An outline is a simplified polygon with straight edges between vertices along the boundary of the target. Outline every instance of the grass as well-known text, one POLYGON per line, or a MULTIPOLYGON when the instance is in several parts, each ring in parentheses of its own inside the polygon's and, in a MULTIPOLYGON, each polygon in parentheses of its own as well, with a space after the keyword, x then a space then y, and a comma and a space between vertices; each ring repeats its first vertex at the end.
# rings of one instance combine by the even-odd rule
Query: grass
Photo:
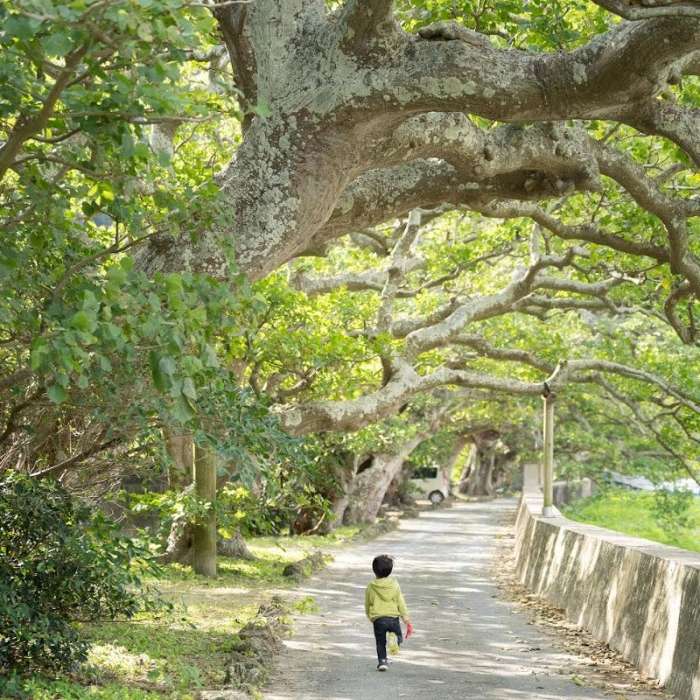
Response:
MULTIPOLYGON (((144 614, 130 621, 119 621, 83 626, 83 632, 93 642, 87 664, 73 676, 56 679, 35 676, 21 682, 21 690, 25 697, 34 700, 161 700, 192 700, 200 688, 215 688, 223 683, 226 660, 236 642, 236 634, 254 615, 260 604, 269 599, 273 591, 292 587, 294 583, 282 575, 283 568, 315 548, 337 547, 350 543, 361 530, 357 527, 343 527, 328 536, 262 537, 249 539, 248 546, 257 559, 253 561, 220 558, 218 578, 209 579, 194 575, 189 567, 174 565, 167 566, 165 578, 153 582, 164 597, 175 605, 173 611, 158 615, 144 614)), ((314 611, 314 599, 304 598, 294 606, 301 613, 314 611)))
POLYGON ((606 489, 596 496, 578 501, 563 509, 564 514, 571 519, 688 550, 700 552, 700 498, 695 498, 690 513, 692 527, 671 529, 663 526, 655 517, 653 507, 654 495, 650 493, 616 489, 606 489))

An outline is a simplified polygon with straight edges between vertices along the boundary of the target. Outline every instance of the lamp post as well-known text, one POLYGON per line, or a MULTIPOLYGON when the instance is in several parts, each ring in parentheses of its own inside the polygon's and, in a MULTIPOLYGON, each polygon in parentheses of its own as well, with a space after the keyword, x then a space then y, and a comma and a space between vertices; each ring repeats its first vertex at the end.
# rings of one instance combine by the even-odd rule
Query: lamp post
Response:
POLYGON ((542 396, 544 405, 543 418, 543 492, 544 499, 542 515, 545 517, 554 517, 553 498, 554 429, 554 405, 555 395, 546 383, 542 396))

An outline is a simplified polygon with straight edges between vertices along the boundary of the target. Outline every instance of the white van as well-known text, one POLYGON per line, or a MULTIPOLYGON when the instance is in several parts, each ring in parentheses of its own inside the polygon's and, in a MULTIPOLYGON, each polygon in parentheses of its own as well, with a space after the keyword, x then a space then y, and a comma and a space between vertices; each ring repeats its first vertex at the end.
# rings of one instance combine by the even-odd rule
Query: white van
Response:
POLYGON ((429 465, 415 468, 413 474, 410 479, 410 483, 418 493, 420 498, 428 498, 434 504, 438 504, 448 497, 450 492, 450 481, 444 470, 435 465, 429 465))

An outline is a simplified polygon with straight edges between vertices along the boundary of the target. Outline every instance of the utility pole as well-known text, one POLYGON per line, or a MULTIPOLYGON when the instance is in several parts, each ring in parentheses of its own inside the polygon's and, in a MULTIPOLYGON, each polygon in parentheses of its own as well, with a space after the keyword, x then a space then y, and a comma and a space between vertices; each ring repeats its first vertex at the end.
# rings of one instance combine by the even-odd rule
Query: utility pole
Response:
POLYGON ((542 515, 545 517, 554 517, 553 498, 553 475, 554 453, 554 405, 555 395, 545 381, 543 396, 544 408, 543 415, 543 494, 544 498, 542 515))

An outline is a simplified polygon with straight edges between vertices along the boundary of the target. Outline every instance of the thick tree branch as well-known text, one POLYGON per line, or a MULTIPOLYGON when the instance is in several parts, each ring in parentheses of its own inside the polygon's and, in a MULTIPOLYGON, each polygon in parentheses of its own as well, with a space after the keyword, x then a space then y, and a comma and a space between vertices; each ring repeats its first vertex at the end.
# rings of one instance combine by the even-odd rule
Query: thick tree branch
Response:
MULTIPOLYGON (((293 407, 278 407, 278 413, 285 429, 295 435, 324 431, 348 431, 357 430, 369 424, 394 413, 412 397, 419 393, 449 385, 519 396, 540 396, 545 382, 552 390, 560 392, 567 383, 599 383, 600 373, 611 373, 656 385, 668 394, 677 398, 694 411, 700 410, 700 405, 655 375, 616 363, 597 360, 574 360, 560 363, 541 382, 526 382, 463 369, 442 367, 427 375, 420 375, 407 363, 397 363, 397 368, 390 381, 376 391, 360 398, 341 401, 320 401, 304 403, 293 407)), ((545 372, 550 367, 527 354, 518 359, 513 352, 509 352, 509 360, 522 361, 529 365, 539 364, 545 372)))
POLYGON ((645 2, 622 0, 592 0, 598 5, 628 20, 637 21, 657 17, 689 17, 696 18, 700 17, 700 7, 697 2, 688 1, 658 0, 651 2, 645 2))
POLYGON ((63 92, 70 83, 82 59, 87 51, 87 47, 83 46, 71 52, 66 56, 65 65, 60 71, 37 112, 32 114, 21 114, 5 142, 0 148, 0 180, 2 180, 25 142, 36 135, 45 128, 63 92))
POLYGON ((698 338, 698 332, 692 315, 690 315, 687 325, 681 320, 678 311, 678 306, 681 301, 688 299, 692 296, 692 291, 689 283, 685 282, 670 293, 664 305, 664 311, 667 319, 681 340, 687 344, 693 344, 697 342, 698 338))
MULTIPOLYGON (((375 147, 420 112, 467 112, 503 121, 555 121, 577 118, 599 118, 652 98, 664 88, 671 73, 697 53, 698 20, 670 17, 623 24, 571 53, 541 54, 497 49, 467 33, 440 28, 419 37, 392 30, 378 39, 349 46, 336 38, 355 21, 374 20, 389 10, 387 2, 348 2, 339 15, 328 16, 322 0, 258 0, 245 6, 221 8, 219 20, 238 64, 242 82, 249 84, 255 75, 254 100, 258 114, 250 123, 243 143, 222 179, 222 196, 232 216, 222 229, 203 236, 194 244, 173 239, 155 242, 141 262, 145 270, 190 269, 219 276, 229 273, 219 251, 223 241, 234 239, 239 269, 257 279, 333 234, 346 216, 356 209, 348 186, 373 168, 383 168, 388 156, 401 160, 410 156, 400 149, 393 155, 375 147)), ((448 133, 436 151, 458 163, 457 167, 440 167, 441 186, 425 187, 415 179, 391 188, 392 178, 387 172, 373 180, 396 210, 403 197, 404 213, 417 205, 466 202, 477 192, 481 198, 539 199, 560 194, 570 187, 586 190, 595 179, 590 159, 558 153, 555 145, 528 174, 517 147, 509 149, 518 166, 504 172, 501 158, 490 160, 487 148, 478 163, 469 158, 469 143, 459 138, 450 145, 448 133), (409 187, 420 188, 423 201, 407 200, 409 187), (475 176, 470 183, 464 176, 471 171, 475 176)), ((356 221, 342 233, 359 228, 356 221)))
POLYGON ((484 182, 507 175, 514 183, 520 179, 523 198, 537 188, 537 179, 549 179, 552 194, 574 189, 583 191, 599 189, 599 176, 597 163, 589 145, 589 138, 582 128, 549 123, 538 124, 527 127, 510 125, 487 131, 476 126, 463 113, 428 113, 407 119, 388 137, 372 145, 375 167, 386 167, 401 162, 429 158, 439 158, 453 165, 465 182, 484 182))
POLYGON ((516 271, 513 281, 499 292, 475 298, 464 303, 442 321, 416 330, 406 336, 406 358, 412 360, 422 353, 437 347, 444 347, 465 328, 468 324, 503 314, 512 308, 514 304, 538 288, 538 275, 540 271, 549 267, 564 268, 578 255, 587 255, 586 251, 579 248, 573 247, 560 256, 542 256, 526 269, 516 271))
POLYGON ((394 302, 399 291, 399 287, 405 275, 406 263, 411 257, 411 250, 419 232, 421 221, 421 215, 420 210, 412 210, 409 215, 404 232, 395 244, 390 257, 385 283, 381 292, 379 309, 377 313, 376 327, 379 332, 390 330, 393 313, 394 302))
POLYGON ((344 48, 356 51, 360 50, 380 38, 396 34, 400 31, 398 26, 393 17, 393 0, 347 0, 337 15, 337 24, 341 33, 341 43, 344 48))
POLYGON ((696 167, 700 167, 700 109, 682 106, 668 100, 648 99, 611 111, 603 116, 607 118, 622 121, 647 134, 663 136, 680 146, 694 162, 696 167))
POLYGON ((577 240, 595 243, 604 246, 629 254, 648 257, 662 263, 667 263, 671 260, 668 250, 664 247, 645 242, 629 240, 618 235, 607 232, 597 225, 592 223, 573 225, 565 224, 536 205, 524 202, 506 201, 498 201, 481 205, 474 205, 474 208, 486 216, 505 219, 525 217, 531 219, 560 238, 567 240, 577 240))
POLYGON ((452 342, 452 345, 459 346, 464 346, 472 348, 481 356, 500 361, 515 362, 531 366, 544 372, 550 374, 554 371, 555 366, 532 353, 526 350, 497 348, 480 335, 463 333, 455 337, 452 342))
POLYGON ((665 194, 654 180, 646 176, 642 167, 633 161, 629 156, 602 144, 594 143, 594 148, 601 171, 618 181, 633 198, 640 207, 656 215, 665 226, 668 236, 669 263, 673 272, 684 276, 691 286, 696 296, 700 297, 700 263, 691 252, 687 224, 688 218, 700 215, 700 199, 672 199, 665 194))
POLYGON ((419 40, 407 41, 393 70, 377 77, 377 97, 390 108, 403 110, 466 111, 502 121, 546 120, 576 118, 596 118, 599 114, 657 94, 665 82, 673 65, 697 51, 698 20, 685 17, 662 17, 641 22, 624 23, 579 49, 568 53, 541 55, 495 49, 458 40, 445 41, 419 40))

